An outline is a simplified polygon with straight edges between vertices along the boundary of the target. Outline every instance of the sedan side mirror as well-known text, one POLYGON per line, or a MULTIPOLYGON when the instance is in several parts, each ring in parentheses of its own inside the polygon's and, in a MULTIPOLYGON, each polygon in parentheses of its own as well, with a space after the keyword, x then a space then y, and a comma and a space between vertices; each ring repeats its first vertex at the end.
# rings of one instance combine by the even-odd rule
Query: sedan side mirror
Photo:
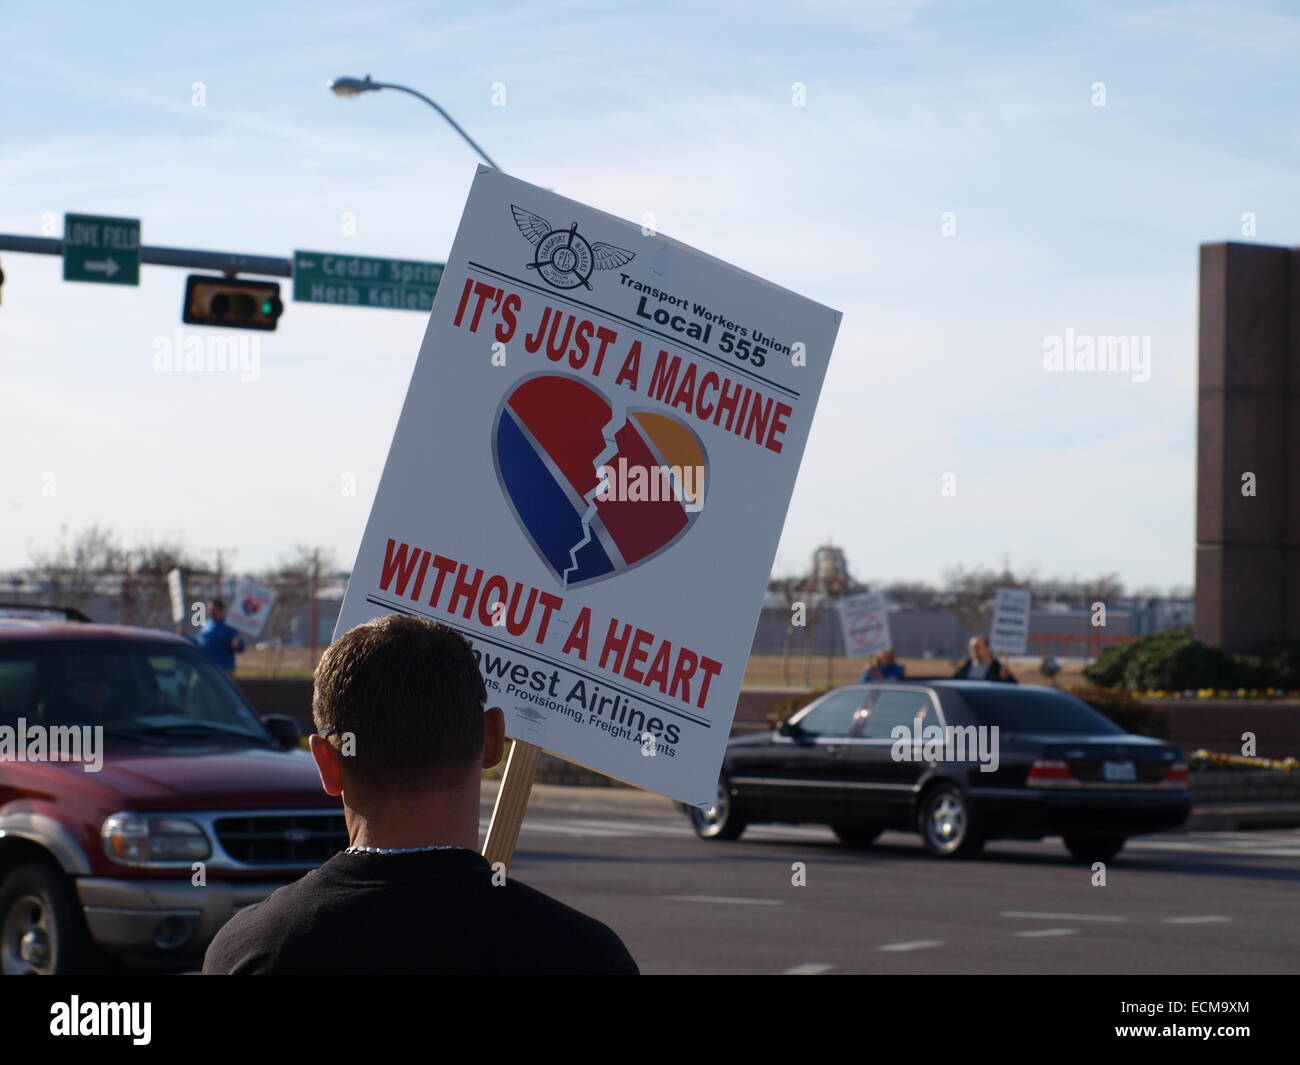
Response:
POLYGON ((805 733, 801 725, 792 722, 788 720, 783 720, 778 727, 778 734, 796 739, 803 737, 805 733))
POLYGON ((297 721, 290 716, 278 714, 269 714, 261 717, 261 721, 273 740, 281 747, 287 749, 292 749, 298 746, 302 737, 302 731, 297 721))

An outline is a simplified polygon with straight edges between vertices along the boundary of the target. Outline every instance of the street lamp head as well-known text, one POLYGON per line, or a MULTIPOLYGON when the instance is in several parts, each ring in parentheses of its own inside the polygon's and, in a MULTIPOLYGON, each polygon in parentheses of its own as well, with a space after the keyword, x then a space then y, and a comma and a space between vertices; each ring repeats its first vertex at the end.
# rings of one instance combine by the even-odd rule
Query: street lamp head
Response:
POLYGON ((500 169, 497 165, 469 136, 440 105, 426 95, 406 86, 391 83, 373 82, 369 73, 364 80, 347 77, 338 78, 326 84, 334 93, 342 97, 351 98, 365 92, 386 89, 408 94, 419 99, 439 113, 491 168, 500 169))
POLYGON ((328 87, 337 95, 344 98, 353 98, 364 92, 377 90, 380 86, 373 83, 368 74, 364 80, 348 77, 337 78, 327 83, 328 87))

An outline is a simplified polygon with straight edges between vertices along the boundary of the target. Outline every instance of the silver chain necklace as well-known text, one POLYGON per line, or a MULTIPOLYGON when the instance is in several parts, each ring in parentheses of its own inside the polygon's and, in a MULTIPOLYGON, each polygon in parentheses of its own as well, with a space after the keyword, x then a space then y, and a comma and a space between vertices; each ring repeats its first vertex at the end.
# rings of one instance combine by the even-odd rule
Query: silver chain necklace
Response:
POLYGON ((349 854, 397 854, 459 849, 464 849, 455 845, 432 845, 402 848, 382 848, 367 846, 354 846, 347 847, 344 853, 349 854))

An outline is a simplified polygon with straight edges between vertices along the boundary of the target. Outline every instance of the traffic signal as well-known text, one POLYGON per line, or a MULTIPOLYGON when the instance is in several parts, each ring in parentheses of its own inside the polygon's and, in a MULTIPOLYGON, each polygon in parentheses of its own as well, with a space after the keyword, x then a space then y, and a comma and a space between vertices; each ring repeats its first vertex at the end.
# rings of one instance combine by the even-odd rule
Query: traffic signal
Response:
POLYGON ((182 319, 187 324, 274 331, 283 308, 279 295, 279 283, 205 275, 190 275, 187 280, 182 319))

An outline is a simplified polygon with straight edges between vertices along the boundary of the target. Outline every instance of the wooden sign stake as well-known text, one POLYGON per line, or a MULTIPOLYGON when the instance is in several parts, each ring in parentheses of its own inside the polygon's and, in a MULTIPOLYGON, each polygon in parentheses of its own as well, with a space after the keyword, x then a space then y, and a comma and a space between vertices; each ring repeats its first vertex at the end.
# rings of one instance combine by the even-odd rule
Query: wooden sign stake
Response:
POLYGON ((501 862, 509 868, 529 799, 542 749, 538 746, 515 739, 512 743, 482 853, 490 864, 501 862))

